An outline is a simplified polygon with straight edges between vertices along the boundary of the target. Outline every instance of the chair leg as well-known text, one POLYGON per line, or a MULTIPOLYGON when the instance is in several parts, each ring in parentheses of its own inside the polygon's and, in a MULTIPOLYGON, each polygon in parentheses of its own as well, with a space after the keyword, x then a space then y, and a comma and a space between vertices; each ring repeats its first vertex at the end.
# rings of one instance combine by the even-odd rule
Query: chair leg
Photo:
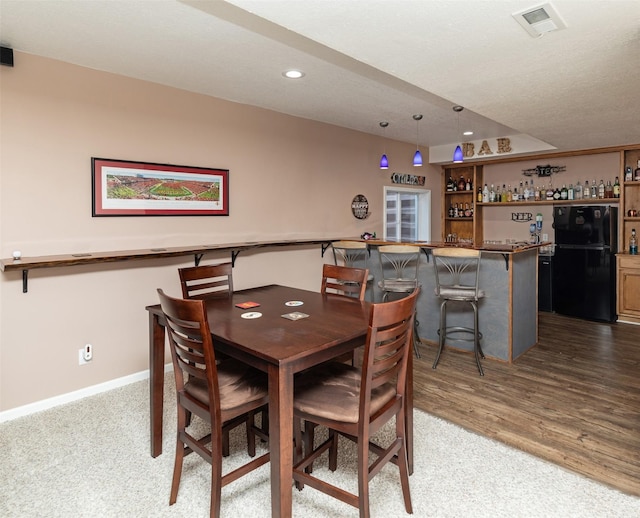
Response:
POLYGON ((402 441, 400 449, 397 455, 402 489, 406 512, 409 514, 413 514, 411 498, 410 492, 408 463, 406 443, 406 422, 404 412, 400 412, 396 417, 396 435, 401 438, 402 441))
POLYGON ((438 363, 443 349, 446 336, 446 305, 447 301, 445 300, 441 303, 440 310, 440 320, 438 333, 439 337, 439 341, 438 350, 432 368, 436 369, 438 363))
POLYGON ((169 504, 172 505, 176 502, 180 483, 185 451, 185 445, 182 440, 182 435, 185 429, 185 423, 187 418, 185 409, 179 406, 177 413, 177 423, 176 446, 171 490, 170 495, 170 500, 169 504))
POLYGON ((254 424, 255 424, 255 412, 251 410, 248 414, 246 422, 246 432, 248 449, 248 453, 250 457, 255 457, 256 452, 254 424))
POLYGON ((172 505, 176 502, 179 488, 180 484, 183 462, 184 454, 184 445, 179 439, 176 444, 176 453, 174 463, 174 467, 171 490, 170 496, 170 500, 169 504, 172 505))
MULTIPOLYGON (((368 458, 369 450, 369 441, 367 435, 366 440, 362 437, 358 437, 357 444, 357 452, 358 456, 357 460, 358 466, 358 500, 359 514, 360 518, 370 518, 369 487, 369 462, 368 458)), ((399 415, 396 415, 396 419, 398 419, 399 415)))
POLYGON ((211 445, 212 449, 211 466, 211 490, 210 513, 211 518, 220 518, 221 502, 222 474, 222 456, 220 455, 222 446, 219 438, 213 440, 211 445))
POLYGON ((336 471, 337 467, 338 443, 339 435, 333 430, 329 430, 329 435, 332 441, 329 450, 329 468, 332 472, 336 471))
POLYGON ((470 302, 473 308, 474 314, 474 353, 476 361, 480 376, 484 375, 480 360, 480 354, 484 358, 480 345, 479 335, 479 331, 478 308, 476 302, 470 302))
POLYGON ((413 340, 414 352, 416 356, 416 358, 421 358, 421 357, 418 346, 421 342, 418 332, 419 321, 417 319, 417 310, 414 319, 413 340))
MULTIPOLYGON (((293 464, 295 465, 302 460, 304 454, 307 450, 306 444, 303 450, 303 441, 301 427, 301 420, 294 416, 293 430, 294 438, 294 455, 293 464)), ((304 488, 304 484, 296 480, 295 482, 295 486, 298 490, 302 490, 304 488)), ((305 432, 309 423, 305 422, 305 432)))
MULTIPOLYGON (((305 421, 304 426, 304 438, 302 442, 304 446, 304 454, 307 455, 313 450, 315 437, 314 431, 316 426, 313 422, 305 421)), ((305 468, 305 472, 309 474, 313 472, 313 463, 305 468)))

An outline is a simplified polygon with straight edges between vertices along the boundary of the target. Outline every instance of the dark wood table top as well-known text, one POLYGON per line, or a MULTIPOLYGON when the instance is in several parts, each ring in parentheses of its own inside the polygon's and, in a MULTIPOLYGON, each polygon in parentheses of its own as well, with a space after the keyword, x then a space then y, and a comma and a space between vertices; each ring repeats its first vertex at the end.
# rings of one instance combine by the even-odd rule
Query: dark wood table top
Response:
POLYGON ((369 303, 336 295, 322 295, 317 292, 275 285, 234 292, 232 299, 210 299, 207 303, 207 312, 216 348, 237 357, 241 356, 246 360, 245 355, 276 365, 289 364, 295 372, 317 363, 324 354, 329 359, 336 356, 335 347, 344 344, 347 349, 354 347, 348 342, 366 336, 370 307, 369 303), (310 316, 296 320, 289 320, 281 315, 300 312, 310 316), (248 309, 240 309, 235 305, 243 302, 257 302, 260 306, 248 309), (242 318, 249 313, 262 313, 259 318, 242 318), (303 305, 291 306, 286 303, 299 300, 303 305), (313 357, 309 362, 304 360, 313 357))

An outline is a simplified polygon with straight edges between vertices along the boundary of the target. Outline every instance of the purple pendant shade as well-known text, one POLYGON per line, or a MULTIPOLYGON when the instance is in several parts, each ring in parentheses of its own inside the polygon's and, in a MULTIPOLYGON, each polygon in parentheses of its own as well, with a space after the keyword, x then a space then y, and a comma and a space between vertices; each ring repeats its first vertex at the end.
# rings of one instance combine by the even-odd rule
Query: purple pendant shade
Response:
POLYGON ((423 161, 422 156, 419 150, 417 150, 414 155, 413 160, 413 166, 417 167, 423 165, 423 161))
POLYGON ((463 161, 463 153, 461 148, 462 147, 458 145, 455 150, 453 156, 453 163, 462 163, 463 161))
POLYGON ((387 154, 383 154, 380 161, 380 169, 388 169, 389 165, 387 156, 385 155, 387 154))

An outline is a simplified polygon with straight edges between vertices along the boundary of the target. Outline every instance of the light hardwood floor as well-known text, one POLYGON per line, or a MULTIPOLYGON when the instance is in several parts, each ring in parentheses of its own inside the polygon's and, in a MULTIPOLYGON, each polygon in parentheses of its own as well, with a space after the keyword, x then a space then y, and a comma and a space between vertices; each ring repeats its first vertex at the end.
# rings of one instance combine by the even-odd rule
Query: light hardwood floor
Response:
POLYGON ((472 354, 445 348, 436 370, 431 369, 435 354, 435 346, 422 345, 420 358, 414 364, 415 407, 475 432, 498 440, 633 495, 640 496, 640 327, 628 324, 602 324, 541 312, 539 316, 539 344, 511 364, 483 359, 485 376, 480 378, 472 354))

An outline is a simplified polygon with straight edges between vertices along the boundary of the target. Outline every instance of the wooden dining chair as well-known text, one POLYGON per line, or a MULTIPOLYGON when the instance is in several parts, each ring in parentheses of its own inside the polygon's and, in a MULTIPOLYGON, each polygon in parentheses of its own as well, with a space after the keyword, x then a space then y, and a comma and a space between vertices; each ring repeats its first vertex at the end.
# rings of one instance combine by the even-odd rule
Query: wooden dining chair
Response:
POLYGON ((321 289, 321 293, 336 293, 342 295, 358 298, 360 300, 364 300, 369 272, 365 267, 365 269, 334 265, 330 264, 324 264, 323 267, 321 289))
POLYGON ((227 262, 219 264, 180 268, 178 270, 180 278, 183 298, 188 299, 203 299, 215 296, 230 296, 233 292, 232 263, 227 262))
MULTIPOLYGON (((205 301, 172 298, 158 289, 161 307, 166 319, 177 394, 177 441, 170 500, 170 506, 176 502, 182 473, 183 458, 194 451, 211 464, 211 493, 210 516, 220 517, 221 488, 269 461, 269 453, 264 454, 223 475, 222 470, 223 442, 223 432, 246 420, 249 415, 268 405, 267 379, 265 374, 234 359, 227 359, 216 363, 213 341, 205 307, 205 301), (200 438, 194 437, 187 426, 187 412, 200 418, 210 425, 210 433, 200 438)), ((255 457, 255 435, 267 440, 261 429, 252 422, 246 424, 250 457, 255 457)))
POLYGON ((406 512, 412 514, 406 442, 405 400, 408 357, 411 353, 413 326, 416 302, 420 289, 416 288, 412 294, 396 301, 372 305, 362 368, 358 369, 344 363, 332 362, 306 371, 295 379, 294 414, 295 459, 293 477, 299 490, 308 485, 359 509, 361 518, 369 518, 369 482, 389 460, 399 467, 401 484, 406 512), (357 442, 358 472, 358 495, 351 493, 311 474, 310 468, 319 455, 329 450, 329 468, 334 472, 337 468, 338 434, 357 442), (329 428, 329 438, 316 448, 306 437, 303 442, 300 421, 307 422, 329 428), (379 429, 391 420, 395 421, 395 437, 384 447, 370 439, 379 429), (369 465, 369 452, 378 457, 369 465))

